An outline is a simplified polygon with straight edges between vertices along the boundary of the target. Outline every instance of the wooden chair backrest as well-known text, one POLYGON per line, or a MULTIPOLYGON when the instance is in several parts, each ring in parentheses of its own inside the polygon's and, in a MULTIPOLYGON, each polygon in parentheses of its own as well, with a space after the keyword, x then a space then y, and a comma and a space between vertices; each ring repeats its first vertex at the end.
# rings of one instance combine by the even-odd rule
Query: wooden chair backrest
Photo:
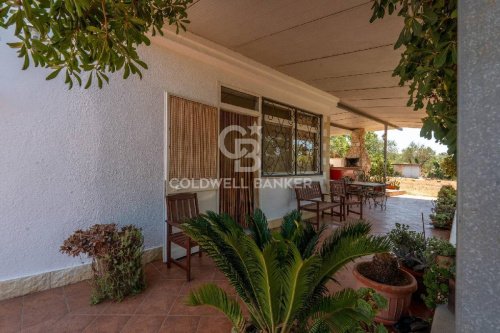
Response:
POLYGON ((346 186, 344 180, 330 180, 330 194, 333 196, 344 197, 346 194, 346 186))
POLYGON ((180 224, 199 215, 199 210, 197 197, 197 193, 182 193, 176 194, 168 195, 166 199, 167 203, 167 222, 174 224, 180 224))
POLYGON ((322 198, 322 194, 321 187, 319 182, 315 181, 315 182, 306 183, 295 185, 294 188, 296 195, 298 201, 322 198))

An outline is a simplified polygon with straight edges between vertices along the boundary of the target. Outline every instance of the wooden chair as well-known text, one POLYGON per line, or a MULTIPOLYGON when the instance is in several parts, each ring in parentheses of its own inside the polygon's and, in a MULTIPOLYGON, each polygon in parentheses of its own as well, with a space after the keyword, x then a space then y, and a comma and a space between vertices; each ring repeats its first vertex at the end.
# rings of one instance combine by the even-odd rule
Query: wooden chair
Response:
MULTIPOLYGON (((191 279, 191 262, 192 248, 193 248, 199 245, 192 240, 183 231, 178 231, 174 232, 174 228, 180 230, 180 225, 190 219, 198 216, 199 214, 198 202, 196 193, 180 193, 166 196, 167 210, 167 267, 170 268, 172 263, 173 263, 186 271, 186 277, 189 282, 191 279), (172 258, 171 253, 172 242, 186 250, 186 264, 182 263, 172 258)), ((201 258, 202 253, 200 247, 198 254, 201 258)))
POLYGON ((315 212, 316 216, 315 223, 311 223, 317 228, 319 228, 320 211, 323 217, 325 211, 329 211, 332 216, 336 215, 340 217, 340 213, 335 212, 334 209, 336 207, 340 207, 342 203, 338 202, 325 201, 325 196, 328 194, 323 194, 321 190, 320 182, 312 182, 310 183, 306 183, 295 185, 294 188, 296 196, 297 204, 297 208, 299 211, 306 211, 315 212))
POLYGON ((349 193, 347 191, 347 184, 342 180, 330 180, 330 196, 332 202, 341 202, 341 221, 346 220, 346 216, 352 213, 360 215, 360 219, 364 218, 363 217, 363 199, 362 195, 349 193), (351 210, 351 206, 359 206, 359 211, 351 210))

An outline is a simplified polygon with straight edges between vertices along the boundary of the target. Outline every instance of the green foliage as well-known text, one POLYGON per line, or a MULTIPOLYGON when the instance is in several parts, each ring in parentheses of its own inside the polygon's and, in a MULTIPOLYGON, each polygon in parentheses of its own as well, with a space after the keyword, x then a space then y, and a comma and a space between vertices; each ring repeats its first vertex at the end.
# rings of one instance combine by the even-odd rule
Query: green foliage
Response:
POLYGON ((455 159, 451 156, 447 156, 442 159, 440 163, 440 167, 442 170, 445 177, 449 179, 456 179, 457 175, 457 167, 455 159))
POLYGON ((426 293, 423 297, 425 304, 428 308, 433 309, 439 304, 444 304, 448 302, 449 291, 449 279, 454 277, 451 269, 439 267, 435 264, 433 264, 425 271, 423 279, 426 289, 426 293))
POLYGON ((438 238, 433 237, 428 240, 427 249, 426 247, 425 254, 426 260, 430 263, 434 263, 437 256, 443 256, 454 257, 456 253, 456 249, 449 241, 438 238))
POLYGON ((429 168, 432 161, 436 154, 432 148, 421 145, 411 142, 407 148, 403 149, 400 158, 401 162, 418 164, 422 169, 425 174, 429 168))
POLYGON ((452 186, 448 185, 443 185, 438 193, 437 200, 433 201, 433 206, 432 213, 430 217, 434 226, 440 228, 450 229, 452 225, 457 203, 456 190, 452 186))
POLYGON ((93 282, 93 289, 91 299, 91 304, 96 304, 106 299, 120 301, 128 295, 140 293, 146 286, 142 262, 143 242, 143 237, 141 230, 131 225, 118 229, 115 224, 97 224, 86 230, 78 230, 66 240, 60 248, 61 252, 74 256, 85 254, 92 258, 93 282))
POLYGON ((457 127, 457 0, 375 0, 372 8, 373 14, 371 22, 384 17, 387 12, 390 16, 395 12, 404 19, 404 27, 394 45, 395 49, 402 47, 403 51, 398 65, 395 69, 393 75, 399 77, 401 86, 409 83, 409 95, 408 106, 413 106, 415 110, 426 109, 427 116, 423 121, 421 136, 430 139, 434 138, 439 142, 448 146, 448 153, 454 157, 456 153, 457 127))
MULTIPOLYGON (((383 177, 384 173, 384 144, 383 140, 378 137, 374 132, 367 132, 365 135, 365 146, 371 161, 371 168, 369 173, 371 177, 383 177)), ((392 140, 388 140, 387 151, 387 175, 389 176, 394 174, 394 170, 392 164, 396 160, 398 153, 397 146, 396 142, 392 140)))
POLYGON ((347 155, 346 154, 350 147, 350 136, 348 135, 343 135, 339 136, 334 136, 330 137, 330 157, 333 158, 343 158, 347 155))
POLYGON ((371 327, 374 316, 383 302, 380 297, 365 291, 346 289, 332 295, 327 292, 326 284, 333 275, 354 259, 373 253, 386 252, 389 247, 388 241, 383 237, 369 235, 370 225, 362 221, 337 229, 327 237, 323 237, 326 228, 321 228, 317 231, 308 224, 301 223, 301 214, 295 211, 284 217, 280 230, 272 232, 268 227, 267 220, 261 210, 257 210, 249 220, 249 236, 242 227, 228 216, 209 212, 182 225, 183 230, 202 247, 228 279, 247 308, 250 315, 250 320, 244 319, 238 302, 219 288, 212 286, 204 286, 189 294, 188 305, 209 305, 222 311, 231 321, 235 329, 240 332, 247 330, 267 332, 293 332, 297 331, 318 332, 342 331, 359 332, 365 327, 371 327))
POLYGON ((72 87, 74 80, 81 86, 83 71, 88 73, 85 88, 89 88, 94 81, 101 88, 104 81, 109 82, 108 74, 123 70, 124 80, 132 73, 142 77, 140 68, 147 69, 147 64, 138 56, 137 49, 141 44, 150 45, 148 33, 161 33, 165 23, 176 26, 177 32, 188 24, 186 8, 192 0, 113 1, 107 0, 96 1, 84 0, 25 0, 21 1, 0 0, 0 27, 5 28, 14 27, 14 33, 19 41, 7 44, 18 50, 18 56, 24 59, 23 70, 27 69, 32 61, 34 65, 54 69, 45 79, 50 80, 62 73, 65 77, 65 83, 72 87))
POLYGON ((410 230, 408 225, 396 223, 396 227, 388 233, 388 238, 391 244, 391 250, 397 257, 403 265, 416 271, 422 271, 428 267, 428 261, 425 253, 427 246, 427 241, 423 233, 410 230))

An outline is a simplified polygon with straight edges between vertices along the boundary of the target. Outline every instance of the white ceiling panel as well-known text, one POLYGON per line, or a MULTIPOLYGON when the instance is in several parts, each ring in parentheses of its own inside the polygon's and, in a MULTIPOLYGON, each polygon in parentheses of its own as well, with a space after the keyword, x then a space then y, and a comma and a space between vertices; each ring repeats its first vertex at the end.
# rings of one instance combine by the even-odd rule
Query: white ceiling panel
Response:
MULTIPOLYGON (((394 50, 393 44, 397 39, 403 23, 401 19, 395 15, 370 23, 372 0, 318 0, 312 1, 292 0, 200 0, 189 8, 188 13, 191 23, 187 29, 193 33, 237 52, 340 98, 344 102, 365 113, 402 127, 420 127, 424 112, 414 112, 405 105, 408 99, 408 87, 398 87, 399 80, 391 75, 400 60, 401 50, 394 50)), ((363 127, 370 130, 384 128, 381 123, 361 116, 339 110, 330 117, 344 127, 354 128, 363 127)))

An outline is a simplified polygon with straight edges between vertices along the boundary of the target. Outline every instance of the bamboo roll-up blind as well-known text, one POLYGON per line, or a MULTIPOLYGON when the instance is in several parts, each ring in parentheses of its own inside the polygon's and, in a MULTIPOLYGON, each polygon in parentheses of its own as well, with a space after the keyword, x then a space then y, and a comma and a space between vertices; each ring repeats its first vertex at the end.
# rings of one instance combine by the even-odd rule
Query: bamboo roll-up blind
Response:
MULTIPOLYGON (((239 223, 247 228, 246 217, 252 214, 256 205, 256 201, 257 191, 254 186, 255 172, 237 172, 235 169, 235 160, 228 158, 221 153, 220 158, 219 173, 221 178, 232 180, 230 186, 226 186, 223 182, 219 190, 220 201, 219 199, 219 212, 228 214, 239 223)), ((223 130, 226 126, 237 125, 247 129, 255 123, 255 118, 248 116, 225 111, 221 110, 220 117, 220 126, 223 130)), ((231 131, 225 137, 224 145, 230 151, 235 151, 235 145, 236 139, 243 137, 239 132, 235 131, 231 131)), ((247 158, 242 158, 240 161, 242 167, 252 167, 254 160, 247 158)), ((244 137, 249 138, 257 139, 255 135, 252 136, 247 133, 244 137)))
POLYGON ((191 179, 203 179, 201 178, 213 179, 217 177, 217 155, 218 151, 217 114, 217 108, 188 100, 174 96, 170 96, 168 117, 169 127, 169 179, 180 179, 184 178, 191 179))

